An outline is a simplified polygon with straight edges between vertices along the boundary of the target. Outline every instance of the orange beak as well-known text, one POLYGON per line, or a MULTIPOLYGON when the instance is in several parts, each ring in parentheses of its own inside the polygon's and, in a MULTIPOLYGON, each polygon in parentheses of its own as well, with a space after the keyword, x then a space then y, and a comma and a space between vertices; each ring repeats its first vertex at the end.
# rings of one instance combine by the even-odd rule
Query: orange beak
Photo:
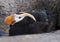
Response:
POLYGON ((4 19, 4 23, 9 25, 12 24, 12 16, 8 16, 4 19))

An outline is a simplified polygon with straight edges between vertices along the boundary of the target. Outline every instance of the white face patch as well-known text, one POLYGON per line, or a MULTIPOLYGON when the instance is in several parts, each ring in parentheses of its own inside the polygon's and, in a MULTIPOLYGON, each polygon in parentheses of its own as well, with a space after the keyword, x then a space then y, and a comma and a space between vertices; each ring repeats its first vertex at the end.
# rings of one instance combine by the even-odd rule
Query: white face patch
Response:
POLYGON ((17 22, 18 22, 24 19, 24 17, 20 17, 20 15, 15 14, 14 20, 17 22))
POLYGON ((34 16, 28 13, 24 13, 26 12, 23 13, 18 15, 19 14, 15 14, 13 15, 13 19, 14 19, 16 23, 22 20, 27 16, 31 18, 36 22, 36 20, 34 16))

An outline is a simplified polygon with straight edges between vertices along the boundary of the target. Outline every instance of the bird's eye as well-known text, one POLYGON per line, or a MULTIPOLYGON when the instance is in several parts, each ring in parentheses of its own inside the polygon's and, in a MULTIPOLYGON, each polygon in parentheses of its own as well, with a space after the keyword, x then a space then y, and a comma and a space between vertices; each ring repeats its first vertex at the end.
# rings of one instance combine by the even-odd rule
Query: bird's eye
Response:
POLYGON ((21 18, 20 16, 19 19, 21 18))
POLYGON ((21 18, 20 16, 19 19, 21 18))
POLYGON ((19 19, 21 18, 20 16, 19 19))

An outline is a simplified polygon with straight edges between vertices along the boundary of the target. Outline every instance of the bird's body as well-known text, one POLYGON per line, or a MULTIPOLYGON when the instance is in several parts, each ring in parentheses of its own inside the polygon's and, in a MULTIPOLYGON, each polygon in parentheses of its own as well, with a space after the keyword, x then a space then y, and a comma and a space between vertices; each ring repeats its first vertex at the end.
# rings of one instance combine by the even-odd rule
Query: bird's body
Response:
POLYGON ((12 36, 17 35, 21 35, 25 34, 23 35, 28 34, 32 34, 30 33, 31 29, 30 27, 29 29, 29 24, 34 23, 34 21, 31 21, 30 23, 30 19, 26 17, 27 18, 25 18, 21 21, 13 25, 10 25, 9 35, 12 36))
MULTIPOLYGON (((43 14, 42 13, 38 13, 38 12, 35 13, 35 12, 30 12, 26 14, 25 12, 22 12, 21 15, 15 15, 15 17, 16 17, 15 19, 16 22, 14 25, 10 25, 10 29, 9 29, 9 36, 14 36, 14 35, 23 35, 24 34, 25 35, 25 34, 37 34, 37 33, 42 33, 42 31, 47 25, 46 24, 41 24, 40 21, 43 21, 44 22, 45 21, 45 22, 48 22, 48 21, 46 21, 47 17, 43 15, 44 13, 43 14), (16 18, 18 18, 18 20, 16 20, 16 18), (40 17, 43 16, 44 18, 40 17), (18 17, 21 17, 21 18, 18 17), (22 14, 24 14, 22 15, 22 14), (27 15, 27 16, 26 16, 27 15), (17 16, 17 17, 16 16, 17 16), (46 18, 45 17, 46 17, 46 18), (22 19, 21 19, 22 18, 22 19), (45 19, 45 20, 44 20, 45 19)), ((9 24, 10 22, 8 22, 9 24)), ((5 21, 7 23, 6 21, 5 21)), ((14 19, 14 18, 13 18, 14 19)), ((44 32, 45 32, 45 31, 44 32)))
MULTIPOLYGON (((21 21, 13 25, 10 25, 9 36, 21 35, 34 34, 42 33, 47 32, 47 27, 46 29, 47 25, 47 24, 42 23, 38 22, 34 22, 33 20, 33 22, 25 21, 21 21)), ((26 18, 25 17, 25 19, 26 19, 26 18)))

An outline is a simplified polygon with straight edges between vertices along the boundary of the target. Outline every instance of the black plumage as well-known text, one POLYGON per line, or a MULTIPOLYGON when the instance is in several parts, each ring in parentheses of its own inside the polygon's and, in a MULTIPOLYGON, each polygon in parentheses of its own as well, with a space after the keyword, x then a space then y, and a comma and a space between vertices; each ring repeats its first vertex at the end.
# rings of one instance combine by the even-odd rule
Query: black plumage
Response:
POLYGON ((47 24, 43 24, 46 23, 48 23, 48 20, 47 15, 45 11, 37 11, 31 12, 33 11, 27 13, 30 13, 35 17, 37 21, 36 22, 32 19, 29 17, 25 17, 22 21, 15 23, 17 24, 11 25, 10 26, 9 34, 10 36, 19 35, 32 34, 43 33, 41 32, 45 32, 47 31, 43 29, 48 29, 46 28, 47 24), (40 23, 41 21, 44 22, 44 23, 40 23), (45 13, 44 14, 44 12, 45 12, 45 13))
POLYGON ((26 34, 30 34, 30 30, 29 25, 30 24, 35 22, 30 18, 29 17, 25 17, 23 20, 13 25, 10 25, 9 35, 11 36, 16 35, 21 35, 26 34), (31 19, 31 22, 30 20, 31 19))

